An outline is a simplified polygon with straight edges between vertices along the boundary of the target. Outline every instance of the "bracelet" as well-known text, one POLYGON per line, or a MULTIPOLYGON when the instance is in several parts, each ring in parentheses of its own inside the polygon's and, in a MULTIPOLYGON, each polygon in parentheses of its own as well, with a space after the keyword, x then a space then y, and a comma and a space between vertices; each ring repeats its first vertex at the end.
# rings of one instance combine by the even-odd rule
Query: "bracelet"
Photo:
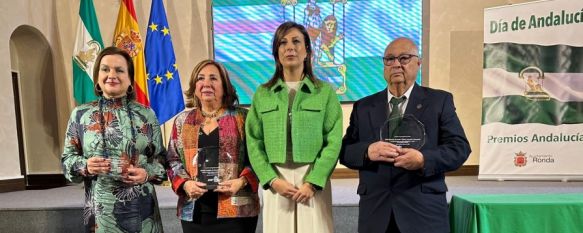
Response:
POLYGON ((146 171, 146 176, 144 181, 143 184, 147 183, 149 180, 149 175, 146 171))

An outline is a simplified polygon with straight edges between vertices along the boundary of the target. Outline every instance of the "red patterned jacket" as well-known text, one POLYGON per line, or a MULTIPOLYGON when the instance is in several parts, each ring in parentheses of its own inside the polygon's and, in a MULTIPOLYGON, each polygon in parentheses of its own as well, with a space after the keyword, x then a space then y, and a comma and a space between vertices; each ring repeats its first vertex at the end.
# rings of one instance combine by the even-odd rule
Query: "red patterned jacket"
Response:
MULTIPOLYGON (((258 187, 258 181, 250 166, 245 145, 245 119, 248 111, 243 108, 235 107, 227 110, 218 118, 219 142, 219 176, 222 181, 245 176, 250 183, 234 195, 219 194, 218 207, 218 218, 249 217, 258 215, 260 207, 257 193, 258 187), (230 159, 222 158, 229 155, 230 159)), ((179 197, 177 208, 177 215, 180 219, 192 222, 195 200, 190 200, 182 188, 183 184, 197 175, 196 161, 193 161, 198 149, 198 133, 204 118, 198 108, 181 113, 176 117, 169 142, 167 158, 168 163, 167 174, 172 183, 172 189, 179 197)))

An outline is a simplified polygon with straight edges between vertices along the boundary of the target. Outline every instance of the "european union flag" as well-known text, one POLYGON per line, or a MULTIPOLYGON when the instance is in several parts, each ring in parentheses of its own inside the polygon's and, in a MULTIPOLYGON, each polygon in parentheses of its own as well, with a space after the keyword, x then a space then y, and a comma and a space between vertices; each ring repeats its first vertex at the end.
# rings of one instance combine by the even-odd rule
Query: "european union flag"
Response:
POLYGON ((169 27, 164 7, 162 0, 152 0, 151 10, 145 46, 145 53, 147 76, 150 104, 156 115, 160 123, 163 124, 184 109, 184 102, 179 74, 177 69, 175 55, 173 49, 169 27))

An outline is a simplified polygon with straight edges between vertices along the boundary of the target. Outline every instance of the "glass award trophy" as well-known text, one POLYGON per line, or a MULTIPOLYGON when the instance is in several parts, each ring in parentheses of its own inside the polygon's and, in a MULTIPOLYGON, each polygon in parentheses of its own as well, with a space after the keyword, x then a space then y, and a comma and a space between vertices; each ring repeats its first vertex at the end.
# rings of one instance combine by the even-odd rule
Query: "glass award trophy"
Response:
POLYGON ((128 154, 120 148, 112 147, 106 147, 103 154, 106 159, 110 162, 110 169, 107 175, 114 180, 119 181, 128 176, 128 170, 130 166, 130 160, 128 154))
POLYGON ((130 163, 127 155, 123 154, 122 156, 110 157, 109 156, 111 169, 109 175, 115 179, 116 180, 122 180, 122 179, 127 177, 128 173, 128 170, 130 166, 130 163))
POLYGON ((406 115, 396 117, 389 119, 381 126, 379 134, 380 140, 394 144, 403 148, 411 148, 419 150, 425 143, 425 138, 426 138, 424 125, 411 114, 404 114, 406 115), (392 129, 392 133, 390 132, 392 129))
POLYGON ((196 162, 197 170, 198 170, 196 179, 200 182, 206 183, 206 189, 211 190, 216 189, 220 181, 219 176, 219 147, 215 146, 207 147, 199 148, 198 152, 193 161, 196 162))

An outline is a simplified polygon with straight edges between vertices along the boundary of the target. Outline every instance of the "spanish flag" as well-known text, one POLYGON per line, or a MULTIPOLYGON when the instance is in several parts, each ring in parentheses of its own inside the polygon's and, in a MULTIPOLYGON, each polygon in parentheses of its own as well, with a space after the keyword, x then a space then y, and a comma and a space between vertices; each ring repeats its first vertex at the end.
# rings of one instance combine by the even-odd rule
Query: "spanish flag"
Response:
POLYGON ((145 66, 143 41, 139 31, 139 27, 137 22, 136 15, 133 3, 133 0, 122 0, 119 11, 113 41, 114 46, 123 49, 129 53, 133 60, 135 70, 134 75, 135 84, 136 100, 146 106, 150 105, 149 101, 147 83, 147 78, 145 70, 145 66))

